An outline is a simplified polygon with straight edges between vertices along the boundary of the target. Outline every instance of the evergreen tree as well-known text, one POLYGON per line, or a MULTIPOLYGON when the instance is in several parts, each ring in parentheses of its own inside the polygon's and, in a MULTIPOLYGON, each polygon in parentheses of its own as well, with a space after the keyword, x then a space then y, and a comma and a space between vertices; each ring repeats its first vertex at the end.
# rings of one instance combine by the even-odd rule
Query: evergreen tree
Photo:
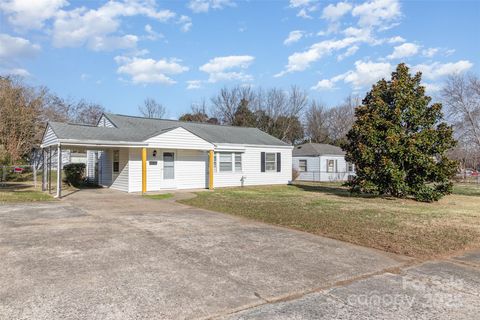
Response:
POLYGON ((431 98, 425 95, 425 89, 421 84, 421 72, 412 77, 406 64, 399 64, 390 81, 382 79, 375 84, 355 112, 356 120, 352 128, 347 135, 348 141, 342 146, 346 152, 346 160, 356 165, 356 177, 348 183, 352 192, 362 192, 399 197, 412 197, 420 201, 434 201, 451 192, 452 186, 450 179, 456 171, 456 162, 447 158, 446 151, 455 146, 456 142, 452 135, 452 128, 443 122, 442 105, 438 103, 430 104, 431 98))
POLYGON ((240 103, 235 112, 232 124, 233 126, 250 127, 255 127, 256 125, 256 117, 254 113, 249 109, 249 101, 245 99, 241 99, 240 103))

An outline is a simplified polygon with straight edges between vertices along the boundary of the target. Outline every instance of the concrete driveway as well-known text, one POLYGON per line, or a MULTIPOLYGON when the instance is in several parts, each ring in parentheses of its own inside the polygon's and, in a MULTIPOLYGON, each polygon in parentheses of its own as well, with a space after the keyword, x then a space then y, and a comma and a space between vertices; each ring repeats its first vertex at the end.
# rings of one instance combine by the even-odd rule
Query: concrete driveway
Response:
MULTIPOLYGON (((419 284, 430 281, 433 274, 440 272, 451 281, 466 278, 466 287, 452 289, 462 291, 461 296, 471 310, 478 312, 478 304, 470 303, 472 299, 480 299, 480 276, 475 255, 452 262, 441 262, 412 267, 410 259, 329 239, 185 206, 169 201, 152 200, 110 190, 95 189, 79 191, 60 201, 48 203, 0 205, 0 319, 165 319, 226 317, 239 318, 303 318, 308 319, 337 316, 369 316, 368 297, 354 298, 375 291, 380 296, 401 290, 397 285, 413 285, 405 295, 410 297, 419 284)), ((374 305, 386 316, 394 309, 381 305, 374 305)), ((453 308, 448 315, 470 315, 453 308)), ((407 315, 410 309, 406 308, 403 313, 407 315)), ((409 307, 415 309, 415 303, 409 307)))

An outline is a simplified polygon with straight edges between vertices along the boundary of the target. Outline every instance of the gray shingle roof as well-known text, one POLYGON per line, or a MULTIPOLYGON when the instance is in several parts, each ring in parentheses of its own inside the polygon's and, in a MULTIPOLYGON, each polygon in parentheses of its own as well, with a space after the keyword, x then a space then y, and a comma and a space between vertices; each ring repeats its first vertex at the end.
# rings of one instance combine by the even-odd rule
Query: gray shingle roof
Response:
POLYGON ((346 153, 339 147, 328 144, 310 143, 306 143, 301 145, 296 146, 293 150, 293 156, 310 156, 333 155, 337 155, 342 156, 346 153))
POLYGON ((179 121, 174 120, 154 119, 114 114, 106 113, 105 115, 110 121, 116 125, 116 128, 112 128, 89 126, 73 124, 54 122, 49 123, 57 136, 61 139, 96 140, 103 141, 112 141, 141 142, 167 131, 180 127, 182 127, 203 139, 214 144, 239 144, 288 146, 288 144, 256 128, 251 128, 227 126, 179 121))

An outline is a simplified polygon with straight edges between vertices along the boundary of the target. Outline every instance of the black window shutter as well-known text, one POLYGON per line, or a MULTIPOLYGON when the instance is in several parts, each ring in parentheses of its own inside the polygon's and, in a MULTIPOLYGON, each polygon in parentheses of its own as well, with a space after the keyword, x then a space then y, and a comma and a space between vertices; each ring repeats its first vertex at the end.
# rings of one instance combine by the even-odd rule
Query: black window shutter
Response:
POLYGON ((261 152, 261 172, 265 172, 265 152, 261 152))
POLYGON ((277 172, 281 172, 281 153, 277 153, 277 172))

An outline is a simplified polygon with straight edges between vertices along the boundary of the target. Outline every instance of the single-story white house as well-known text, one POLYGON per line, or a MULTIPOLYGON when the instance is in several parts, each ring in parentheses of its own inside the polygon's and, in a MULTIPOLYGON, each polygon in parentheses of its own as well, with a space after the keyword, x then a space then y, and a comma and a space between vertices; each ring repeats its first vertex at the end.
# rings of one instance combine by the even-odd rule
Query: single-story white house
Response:
POLYGON ((304 144, 295 146, 293 150, 293 168, 298 171, 299 175, 297 180, 310 181, 346 181, 355 174, 354 165, 345 161, 345 153, 341 148, 329 144, 309 143, 304 144))
MULTIPOLYGON (((63 149, 71 149, 77 152, 87 152, 87 176, 102 186, 127 192, 144 192, 177 189, 213 188, 218 187, 278 184, 288 184, 292 177, 292 146, 256 128, 237 127, 169 120, 145 118, 106 113, 101 116, 97 126, 52 122, 47 123, 41 146, 44 155, 51 154, 53 149, 59 155, 63 149)), ((46 181, 49 175, 45 175, 43 183, 45 189, 46 181)), ((61 196, 61 188, 57 188, 57 196, 61 196)), ((59 156, 57 162, 61 164, 62 160, 59 156)), ((56 179, 61 179, 61 173, 56 179)))

